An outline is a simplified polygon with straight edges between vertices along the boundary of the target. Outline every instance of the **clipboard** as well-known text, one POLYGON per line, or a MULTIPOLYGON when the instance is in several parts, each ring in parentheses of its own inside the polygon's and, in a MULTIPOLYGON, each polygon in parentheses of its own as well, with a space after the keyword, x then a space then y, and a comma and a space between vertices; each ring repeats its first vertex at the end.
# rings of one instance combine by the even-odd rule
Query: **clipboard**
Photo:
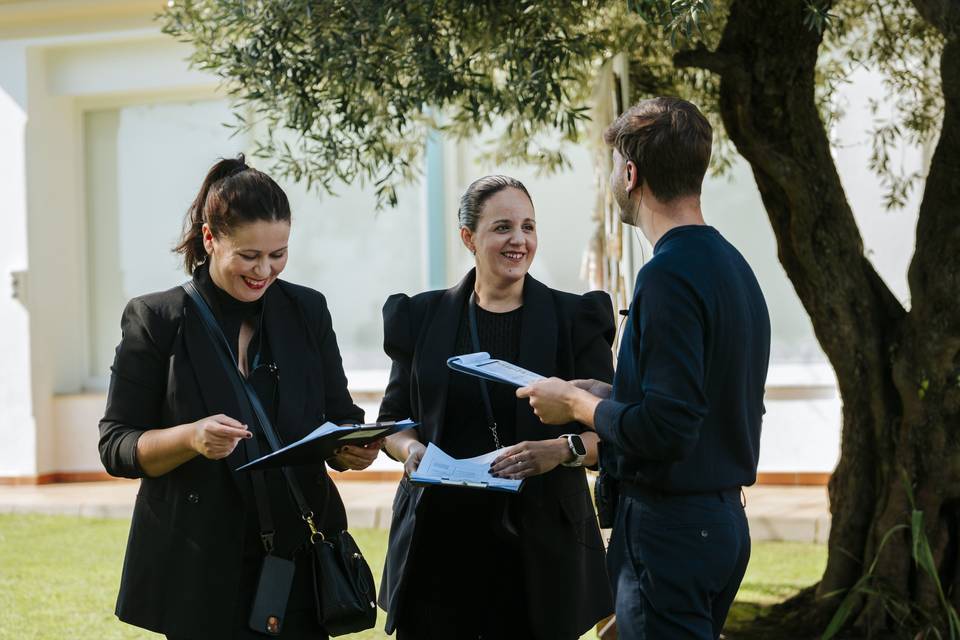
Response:
POLYGON ((465 354, 448 358, 447 363, 448 367, 456 371, 495 382, 507 384, 517 387, 524 387, 545 377, 541 375, 530 371, 506 361, 492 358, 488 352, 478 352, 477 353, 465 354))
POLYGON ((417 470, 410 475, 410 481, 415 484, 426 486, 434 485, 453 486, 484 490, 500 491, 517 494, 521 489, 524 481, 492 477, 489 473, 489 465, 504 449, 496 450, 470 459, 454 459, 433 443, 429 443, 417 470))
MULTIPOLYGON (((451 486, 496 491, 505 492, 515 494, 519 493, 522 485, 512 488, 496 485, 484 482, 476 482, 446 478, 441 479, 423 478, 416 478, 414 473, 410 478, 411 483, 415 485, 428 486, 451 486)), ((522 483, 522 479, 513 482, 522 483)))
POLYGON ((336 449, 346 445, 362 446, 403 430, 420 426, 416 421, 406 420, 354 425, 337 425, 328 421, 303 438, 237 468, 236 471, 248 471, 298 465, 315 464, 333 456, 336 449))

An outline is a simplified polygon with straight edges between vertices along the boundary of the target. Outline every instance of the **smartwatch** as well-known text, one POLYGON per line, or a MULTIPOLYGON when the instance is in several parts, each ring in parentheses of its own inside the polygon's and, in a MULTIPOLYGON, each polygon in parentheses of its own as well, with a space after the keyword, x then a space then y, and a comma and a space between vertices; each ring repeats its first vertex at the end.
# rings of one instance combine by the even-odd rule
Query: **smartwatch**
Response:
POLYGON ((586 456, 587 452, 582 439, 578 434, 565 434, 559 437, 566 439, 568 446, 574 457, 572 461, 560 463, 566 467, 581 467, 586 456))

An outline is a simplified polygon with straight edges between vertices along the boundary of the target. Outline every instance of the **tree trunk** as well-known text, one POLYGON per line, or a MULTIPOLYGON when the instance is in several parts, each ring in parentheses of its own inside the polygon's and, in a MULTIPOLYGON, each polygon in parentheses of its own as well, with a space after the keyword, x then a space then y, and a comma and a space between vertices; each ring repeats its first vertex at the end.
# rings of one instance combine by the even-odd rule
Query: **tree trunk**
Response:
MULTIPOLYGON (((822 36, 805 24, 807 0, 734 0, 717 51, 695 50, 677 54, 675 64, 710 69, 721 77, 720 108, 726 132, 750 165, 777 239, 779 259, 811 318, 818 339, 836 373, 843 404, 841 458, 829 484, 832 519, 827 568, 815 592, 803 595, 815 605, 803 617, 809 632, 822 632, 846 592, 873 568, 872 595, 862 595, 850 620, 855 629, 874 637, 932 626, 945 629, 936 583, 913 563, 910 528, 897 529, 881 544, 888 532, 911 522, 911 495, 921 512, 942 585, 955 604, 960 596, 958 564, 958 503, 960 499, 960 213, 960 41, 948 34, 941 67, 947 108, 919 214, 915 254, 909 274, 912 302, 908 313, 893 296, 864 255, 861 237, 841 184, 815 100, 815 67, 822 36)), ((944 10, 938 3, 936 19, 945 19, 944 10)))

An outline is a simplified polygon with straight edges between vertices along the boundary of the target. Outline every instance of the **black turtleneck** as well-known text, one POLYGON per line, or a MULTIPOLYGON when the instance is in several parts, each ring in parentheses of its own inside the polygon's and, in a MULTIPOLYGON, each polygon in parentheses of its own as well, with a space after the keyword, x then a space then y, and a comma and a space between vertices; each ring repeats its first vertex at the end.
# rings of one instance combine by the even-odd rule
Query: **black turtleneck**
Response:
POLYGON ((238 353, 240 329, 245 321, 251 321, 255 331, 247 350, 248 357, 247 370, 252 372, 258 363, 257 354, 263 362, 263 354, 259 353, 261 338, 261 320, 263 305, 263 296, 256 301, 250 302, 238 300, 218 286, 210 275, 208 266, 205 264, 198 267, 194 275, 201 291, 213 310, 215 316, 235 355, 238 353))
MULTIPOLYGON (((269 341, 263 328, 262 317, 266 294, 253 302, 239 301, 217 285, 210 276, 208 266, 204 264, 196 269, 194 276, 200 290, 210 305, 221 329, 229 342, 235 356, 239 349, 239 335, 243 323, 249 321, 254 329, 246 354, 247 358, 246 365, 249 381, 256 391, 282 442, 286 440, 277 422, 277 389, 278 381, 269 347, 269 341)), ((261 448, 265 453, 269 448, 261 448)))

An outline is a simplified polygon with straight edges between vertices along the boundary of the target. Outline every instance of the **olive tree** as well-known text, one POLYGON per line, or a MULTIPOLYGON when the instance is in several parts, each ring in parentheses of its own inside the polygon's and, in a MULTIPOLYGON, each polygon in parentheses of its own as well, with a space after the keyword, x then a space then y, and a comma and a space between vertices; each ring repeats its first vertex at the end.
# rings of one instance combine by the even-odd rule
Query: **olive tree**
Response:
POLYGON ((714 168, 720 171, 735 152, 749 163, 777 241, 779 259, 811 319, 818 340, 835 371, 843 401, 841 458, 829 484, 832 518, 827 568, 820 582, 771 612, 756 628, 788 625, 791 633, 764 631, 769 638, 841 633, 895 638, 923 632, 960 636, 960 384, 960 0, 618 0, 476 2, 462 0, 173 0, 162 16, 165 32, 194 45, 193 64, 219 74, 234 103, 239 125, 260 132, 257 154, 269 158, 279 173, 331 191, 338 183, 360 181, 374 185, 382 205, 396 203, 396 186, 416 176, 429 128, 457 138, 489 133, 494 123, 505 123, 487 150, 495 159, 537 164, 551 171, 565 166, 562 142, 576 142, 597 132, 588 119, 596 78, 615 55, 627 56, 632 100, 659 94, 680 94, 699 104, 716 124, 721 146, 714 168), (922 191, 909 280, 910 304, 901 304, 871 265, 832 156, 829 125, 836 116, 835 89, 855 67, 864 65, 881 72, 894 99, 895 114, 877 122, 870 167, 884 179, 887 206, 901 206, 910 190, 922 191), (936 143, 928 169, 921 174, 899 172, 889 151, 900 143, 936 143))

